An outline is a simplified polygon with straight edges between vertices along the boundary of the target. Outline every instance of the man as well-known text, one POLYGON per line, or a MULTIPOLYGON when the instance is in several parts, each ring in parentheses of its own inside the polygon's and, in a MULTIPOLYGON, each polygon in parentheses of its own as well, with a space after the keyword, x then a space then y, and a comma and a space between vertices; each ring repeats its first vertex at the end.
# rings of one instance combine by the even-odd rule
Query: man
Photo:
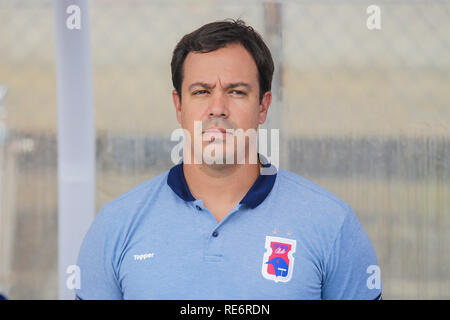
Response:
POLYGON ((81 288, 75 291, 79 299, 376 299, 382 297, 376 256, 370 241, 349 205, 319 186, 291 172, 280 168, 271 174, 261 174, 270 165, 261 154, 257 161, 249 161, 256 151, 250 147, 249 136, 245 137, 244 156, 235 142, 238 136, 228 132, 241 129, 247 133, 265 122, 271 99, 271 83, 274 67, 270 52, 260 36, 242 20, 208 23, 182 38, 174 50, 171 66, 174 89, 172 95, 178 121, 186 133, 183 161, 155 177, 106 204, 99 213, 83 241, 78 262, 81 272, 81 288), (225 149, 225 143, 232 141, 234 148, 225 149), (215 157, 233 161, 208 161, 215 157), (196 130, 195 123, 201 123, 201 131, 196 130))

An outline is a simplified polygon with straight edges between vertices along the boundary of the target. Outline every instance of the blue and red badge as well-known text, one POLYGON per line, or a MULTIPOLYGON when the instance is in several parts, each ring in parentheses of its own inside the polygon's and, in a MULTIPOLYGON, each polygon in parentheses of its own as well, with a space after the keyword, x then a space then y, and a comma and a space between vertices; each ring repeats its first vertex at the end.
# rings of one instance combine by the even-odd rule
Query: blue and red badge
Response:
POLYGON ((266 240, 265 245, 266 251, 263 258, 262 269, 262 274, 264 278, 278 282, 287 282, 291 280, 294 264, 294 259, 293 255, 296 249, 296 240, 278 237, 266 236, 266 240))

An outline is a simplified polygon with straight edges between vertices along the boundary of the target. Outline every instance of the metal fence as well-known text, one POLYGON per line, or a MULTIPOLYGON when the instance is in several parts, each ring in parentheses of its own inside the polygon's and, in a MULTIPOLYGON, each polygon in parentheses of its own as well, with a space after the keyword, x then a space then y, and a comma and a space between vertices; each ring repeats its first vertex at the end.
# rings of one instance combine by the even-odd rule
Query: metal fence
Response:
MULTIPOLYGON (((276 97, 270 109, 268 127, 280 128, 280 159, 282 167, 297 173, 327 188, 351 205, 372 240, 380 263, 385 299, 450 299, 450 99, 450 40, 448 36, 450 9, 450 1, 377 1, 381 11, 381 30, 369 30, 366 25, 368 1, 280 1, 268 3, 261 1, 177 0, 169 1, 130 1, 94 0, 90 4, 97 140, 97 208, 132 187, 171 167, 170 152, 175 143, 170 141, 170 132, 178 127, 171 99, 170 58, 176 42, 186 33, 210 21, 226 18, 241 18, 260 32, 273 52, 277 65, 275 81, 276 97)), ((0 221, 0 289, 11 298, 57 298, 57 200, 56 93, 51 1, 0 1, 0 83, 9 87, 3 103, 8 115, 3 121, 8 133, 2 152, 1 176, 0 221)))

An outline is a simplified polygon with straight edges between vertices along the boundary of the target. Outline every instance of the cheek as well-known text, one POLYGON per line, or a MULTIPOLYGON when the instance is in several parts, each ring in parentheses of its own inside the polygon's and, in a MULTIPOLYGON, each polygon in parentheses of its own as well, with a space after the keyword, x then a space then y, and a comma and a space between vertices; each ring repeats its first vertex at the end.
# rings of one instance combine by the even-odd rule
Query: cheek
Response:
POLYGON ((255 108, 250 108, 245 112, 239 115, 239 118, 244 120, 241 122, 242 128, 248 129, 251 128, 255 128, 258 126, 259 122, 259 114, 258 109, 259 111, 259 106, 255 108))
POLYGON ((193 133, 194 127, 194 120, 189 118, 189 116, 187 115, 182 115, 182 127, 187 130, 191 133, 193 133))
POLYGON ((200 121, 198 122, 202 123, 201 118, 201 114, 197 114, 193 112, 190 109, 186 108, 181 112, 181 126, 185 129, 189 131, 192 138, 194 135, 194 130, 195 128, 194 123, 196 121, 200 121))
POLYGON ((187 128, 193 127, 193 124, 194 116, 191 110, 188 106, 182 106, 181 113, 181 119, 183 126, 185 126, 187 128))

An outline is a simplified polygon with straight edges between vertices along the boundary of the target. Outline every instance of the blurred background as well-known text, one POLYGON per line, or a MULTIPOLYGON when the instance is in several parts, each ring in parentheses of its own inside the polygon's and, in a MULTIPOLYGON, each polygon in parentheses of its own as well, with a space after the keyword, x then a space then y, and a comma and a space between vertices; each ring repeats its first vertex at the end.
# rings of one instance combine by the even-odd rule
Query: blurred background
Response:
MULTIPOLYGON (((170 152, 176 142, 169 141, 171 132, 178 127, 172 102, 170 64, 172 50, 182 36, 206 23, 227 18, 240 18, 260 32, 272 51, 276 64, 274 87, 277 98, 270 107, 268 127, 280 129, 280 165, 321 185, 351 205, 371 239, 378 256, 385 299, 450 299, 450 1, 375 1, 381 10, 381 30, 368 30, 366 9, 373 1, 344 0, 340 1, 172 0, 166 1, 122 0, 91 0, 89 4, 92 48, 96 137, 96 210, 125 191, 172 167, 170 152)), ((57 102, 52 0, 0 0, 0 291, 11 299, 58 299, 58 256, 57 102)))

